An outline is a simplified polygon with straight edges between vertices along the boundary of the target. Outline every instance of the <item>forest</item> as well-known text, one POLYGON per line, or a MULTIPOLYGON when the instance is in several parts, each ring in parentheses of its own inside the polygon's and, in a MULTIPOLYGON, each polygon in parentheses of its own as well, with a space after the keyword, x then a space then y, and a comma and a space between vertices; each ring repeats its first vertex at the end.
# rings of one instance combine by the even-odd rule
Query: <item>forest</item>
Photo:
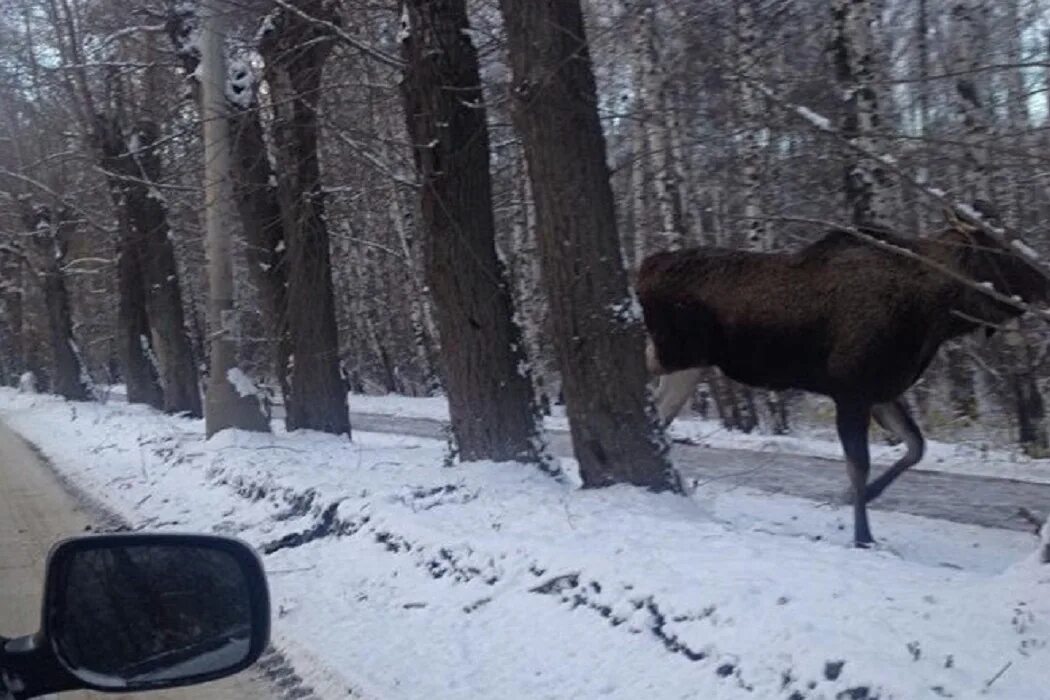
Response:
MULTIPOLYGON (((287 427, 350 435, 353 395, 447 396, 456 458, 527 461, 557 471, 541 444, 542 415, 564 404, 585 485, 629 483, 676 489, 664 439, 646 395, 642 317, 632 289, 641 260, 654 251, 702 245, 757 251, 794 250, 834 228, 877 224, 909 239, 943 230, 945 210, 967 214, 1035 256, 1050 250, 1050 7, 1042 0, 666 0, 478 0, 2 0, 0 15, 0 382, 13 387, 30 371, 41 389, 75 400, 102 399, 108 386, 125 384, 129 401, 199 418, 221 403, 240 405, 240 417, 207 416, 216 428, 262 426, 279 409, 287 427), (224 283, 208 267, 225 247, 232 274, 224 283)), ((1042 313, 1009 322, 988 340, 969 337, 948 343, 905 399, 932 435, 1010 442, 1035 458, 1050 454, 1044 395, 1050 381, 1050 335, 1042 313)), ((786 434, 827 419, 827 411, 800 392, 751 389, 709 370, 691 407, 734 431, 786 434)))

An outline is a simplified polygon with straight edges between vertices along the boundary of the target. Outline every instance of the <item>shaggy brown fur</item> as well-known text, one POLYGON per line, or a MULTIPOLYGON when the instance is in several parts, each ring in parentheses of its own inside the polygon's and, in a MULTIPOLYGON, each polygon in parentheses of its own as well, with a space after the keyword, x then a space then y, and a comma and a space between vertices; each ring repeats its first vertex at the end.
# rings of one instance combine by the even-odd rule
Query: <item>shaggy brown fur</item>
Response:
MULTIPOLYGON (((920 377, 944 341, 984 326, 988 330, 1021 312, 922 263, 872 245, 845 231, 834 231, 795 253, 757 253, 715 248, 698 248, 653 254, 642 263, 636 283, 650 339, 650 368, 657 374, 679 373, 694 384, 699 375, 682 371, 715 365, 734 380, 753 386, 780 389, 795 388, 829 396, 836 402, 839 433, 846 453, 854 493, 864 492, 864 498, 855 498, 855 536, 859 545, 871 542, 864 503, 878 495, 894 478, 921 458, 923 437, 898 398, 920 377), (909 454, 866 490, 868 466, 867 428, 873 412, 876 419, 908 442, 909 454)), ((1031 302, 1048 299, 1048 282, 1040 272, 984 232, 956 221, 937 237, 909 240, 870 231, 883 241, 917 253, 975 281, 992 283, 997 291, 1031 302)), ((679 402, 663 418, 669 421, 681 406, 679 402)))

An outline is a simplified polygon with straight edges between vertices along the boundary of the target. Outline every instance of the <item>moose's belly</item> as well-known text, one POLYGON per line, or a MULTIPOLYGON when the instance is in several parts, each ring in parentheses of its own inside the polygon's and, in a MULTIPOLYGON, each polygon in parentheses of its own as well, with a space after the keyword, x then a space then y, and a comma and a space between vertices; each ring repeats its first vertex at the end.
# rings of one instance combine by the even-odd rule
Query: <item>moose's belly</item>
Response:
POLYGON ((778 390, 793 388, 827 394, 831 387, 827 370, 828 348, 822 328, 786 329, 781 327, 756 325, 727 334, 716 363, 723 372, 733 380, 752 386, 778 390))

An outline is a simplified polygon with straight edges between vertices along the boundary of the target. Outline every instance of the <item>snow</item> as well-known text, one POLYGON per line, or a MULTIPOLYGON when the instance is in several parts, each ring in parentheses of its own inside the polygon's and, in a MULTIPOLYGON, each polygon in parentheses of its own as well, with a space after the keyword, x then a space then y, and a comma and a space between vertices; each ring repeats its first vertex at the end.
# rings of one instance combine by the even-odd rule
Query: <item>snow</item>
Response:
POLYGON ((1019 239, 1013 239, 1010 243, 1014 248, 1025 256, 1032 260, 1039 260, 1040 256, 1033 248, 1023 241, 1019 239))
POLYGON ((228 380, 240 397, 245 398, 253 398, 259 396, 259 390, 254 381, 238 367, 233 367, 228 370, 226 375, 228 380))
POLYGON ((407 2, 403 3, 399 26, 399 30, 396 36, 396 40, 399 44, 404 42, 411 38, 412 27, 411 26, 411 18, 407 2))
POLYGON ((255 36, 255 42, 257 43, 263 39, 267 35, 275 31, 275 17, 278 10, 275 9, 263 17, 255 36))
POLYGON ((832 126, 830 120, 807 108, 802 106, 798 106, 796 112, 802 117, 808 121, 817 128, 824 131, 832 131, 832 126))
POLYGON ((602 698, 908 698, 931 697, 1050 698, 1045 680, 1050 634, 1050 567, 1039 565, 1035 536, 882 512, 875 517, 880 548, 864 551, 850 547, 850 510, 710 483, 688 498, 653 494, 627 487, 584 490, 551 479, 524 465, 481 463, 443 467, 443 442, 357 432, 353 441, 316 433, 260 435, 227 430, 205 441, 203 421, 167 416, 140 406, 87 404, 0 390, 0 417, 49 455, 58 470, 140 528, 229 533, 245 539, 263 550, 273 601, 275 642, 322 698, 346 697, 349 688, 364 697, 453 699, 487 697, 602 698), (303 544, 304 533, 320 530, 328 534, 303 544))
POLYGON ((227 72, 227 80, 225 88, 226 99, 232 104, 241 109, 247 109, 251 107, 255 98, 254 88, 256 81, 256 76, 248 60, 240 57, 231 58, 227 72))
MULTIPOLYGON (((1035 483, 1050 484, 1050 460, 1032 458, 1017 452, 995 448, 980 442, 950 443, 928 440, 924 459, 913 470, 1003 478, 1035 483)), ((746 434, 727 430, 716 420, 682 417, 673 422, 668 433, 672 438, 689 440, 706 447, 803 456, 840 460, 842 456, 842 447, 833 435, 823 436, 816 431, 798 431, 797 435, 775 436, 758 433, 746 434)), ((354 412, 449 421, 447 401, 443 396, 421 398, 361 395, 353 394, 349 400, 354 412)), ((891 463, 904 454, 904 445, 892 446, 878 444, 873 437, 871 451, 873 462, 891 463)), ((568 422, 562 406, 555 406, 545 421, 546 430, 568 431, 568 422)))
POLYGON ((641 306, 636 294, 631 290, 626 298, 609 306, 612 314, 617 323, 624 325, 640 324, 643 319, 643 315, 641 306))
POLYGON ((18 392, 25 394, 37 394, 37 381, 35 373, 31 371, 26 371, 20 375, 18 383, 18 392))

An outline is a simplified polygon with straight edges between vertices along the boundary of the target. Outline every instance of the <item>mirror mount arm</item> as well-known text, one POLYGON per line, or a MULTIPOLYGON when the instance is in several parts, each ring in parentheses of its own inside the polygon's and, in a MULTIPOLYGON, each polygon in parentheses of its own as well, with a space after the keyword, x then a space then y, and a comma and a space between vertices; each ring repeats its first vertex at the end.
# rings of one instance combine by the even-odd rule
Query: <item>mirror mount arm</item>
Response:
POLYGON ((6 700, 7 696, 14 700, 36 697, 45 694, 80 688, 79 682, 66 671, 58 661, 46 640, 39 633, 11 639, 0 638, 0 700, 6 700))

